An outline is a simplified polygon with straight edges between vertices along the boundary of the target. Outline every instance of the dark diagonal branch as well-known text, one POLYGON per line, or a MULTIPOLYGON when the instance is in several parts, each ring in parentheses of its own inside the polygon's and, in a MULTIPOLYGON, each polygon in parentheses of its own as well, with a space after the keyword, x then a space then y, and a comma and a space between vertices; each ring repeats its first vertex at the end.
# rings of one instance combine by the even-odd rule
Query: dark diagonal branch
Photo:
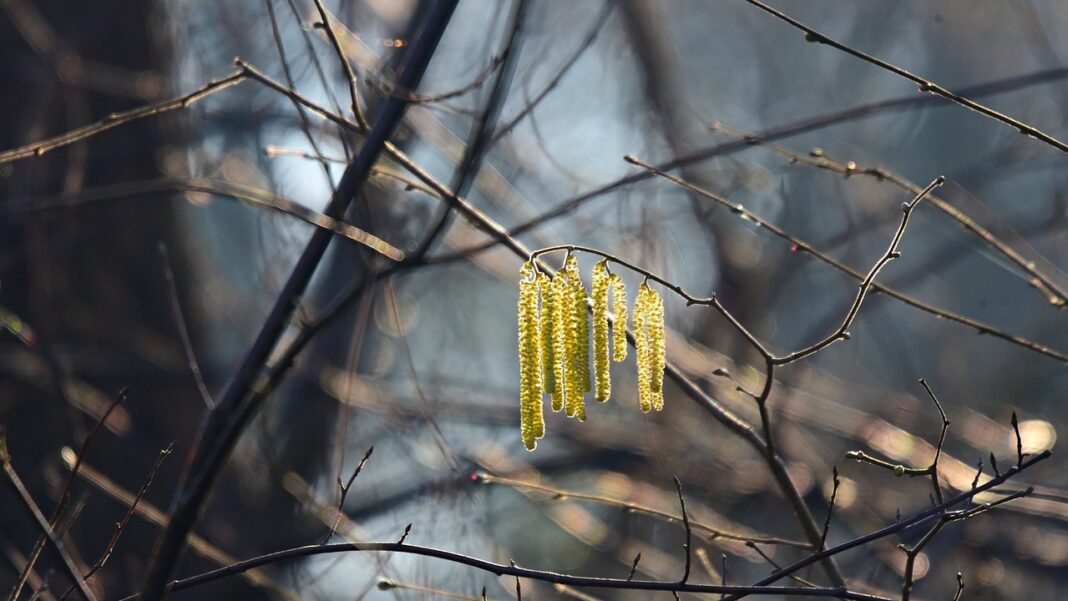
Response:
MULTIPOLYGON (((176 493, 168 526, 160 537, 154 559, 145 581, 145 599, 158 601, 185 545, 186 537, 196 521, 205 500, 234 445, 259 406, 246 401, 258 376, 285 330, 298 300, 311 279, 332 237, 328 231, 316 230, 280 293, 272 310, 214 409, 208 413, 200 432, 200 443, 192 458, 190 475, 180 485, 176 493)), ((335 219, 340 218, 366 180, 407 108, 407 100, 395 97, 387 99, 353 164, 347 168, 325 213, 335 219)), ((456 0, 440 0, 428 11, 423 31, 411 45, 405 66, 398 81, 407 89, 417 88, 456 6, 456 0)))
MULTIPOLYGON (((585 501, 621 508, 627 512, 649 516, 669 522, 678 523, 682 521, 682 516, 644 505, 593 494, 558 488, 538 483, 532 483, 505 477, 492 475, 480 472, 474 476, 478 481, 488 484, 497 484, 509 486, 517 489, 536 491, 550 495, 555 499, 565 499, 585 501)), ((812 549, 810 545, 805 542, 755 534, 751 535, 717 528, 691 518, 690 523, 691 528, 707 536, 709 540, 721 539, 743 542, 749 541, 767 545, 779 545, 803 549, 812 549)))

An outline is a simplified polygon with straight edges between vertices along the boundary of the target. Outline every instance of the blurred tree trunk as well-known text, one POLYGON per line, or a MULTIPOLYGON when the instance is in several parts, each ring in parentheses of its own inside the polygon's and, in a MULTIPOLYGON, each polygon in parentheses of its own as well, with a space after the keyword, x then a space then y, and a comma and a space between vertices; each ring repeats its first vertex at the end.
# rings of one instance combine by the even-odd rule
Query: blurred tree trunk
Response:
MULTIPOLYGON (((190 277, 184 245, 191 243, 174 194, 158 194, 35 211, 35 207, 56 196, 75 197, 84 189, 160 177, 168 144, 177 144, 185 116, 173 113, 129 124, 56 151, 0 167, 0 196, 5 204, 0 233, 5 242, 0 257, 0 306, 23 319, 37 336, 29 346, 8 335, 0 341, 4 374, 0 381, 0 421, 5 425, 14 462, 47 515, 51 513, 66 475, 58 451, 63 445, 78 449, 88 430, 122 387, 131 386, 128 402, 116 412, 91 447, 86 462, 128 490, 136 491, 160 449, 175 441, 175 454, 165 463, 146 499, 165 511, 204 410, 181 345, 158 245, 166 243, 181 293, 190 277)), ((0 4, 0 51, 4 88, 19 92, 0 94, 0 113, 8 121, 0 130, 0 147, 9 148, 36 141, 178 93, 164 86, 171 64, 163 7, 154 2, 112 3, 9 0, 0 4)), ((248 502, 231 477, 217 490, 211 518, 200 529, 210 541, 238 556, 262 546, 264 536, 289 536, 292 530, 254 528, 257 517, 286 511, 282 490, 248 502)), ((71 535, 89 565, 97 559, 125 508, 84 483, 77 483, 74 498, 88 500, 71 535)), ((96 578, 107 583, 109 591, 136 590, 157 529, 135 517, 108 567, 96 578)), ((0 537, 27 555, 38 533, 19 512, 0 512, 0 537)), ((180 300, 195 343, 198 330, 197 304, 180 300)), ((216 590, 248 593, 247 585, 236 579, 216 590)), ((37 571, 44 575, 54 564, 47 551, 37 571)), ((0 589, 7 591, 12 571, 4 569, 0 589)), ((195 559, 196 569, 215 567, 195 559)), ((2 505, 9 508, 14 499, 3 498, 2 505)))

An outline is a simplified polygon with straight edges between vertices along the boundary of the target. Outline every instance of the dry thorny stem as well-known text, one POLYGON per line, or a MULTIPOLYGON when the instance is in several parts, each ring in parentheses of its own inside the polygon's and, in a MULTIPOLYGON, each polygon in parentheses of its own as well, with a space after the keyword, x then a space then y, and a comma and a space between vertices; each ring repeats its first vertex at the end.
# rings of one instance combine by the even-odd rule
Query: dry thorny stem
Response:
MULTIPOLYGON (((879 598, 849 591, 840 585, 825 589, 807 586, 799 589, 766 586, 802 568, 878 538, 903 531, 936 518, 936 523, 913 547, 905 549, 910 562, 945 524, 977 515, 993 507, 1028 494, 1030 489, 1016 492, 995 502, 953 511, 948 508, 963 501, 968 503, 976 494, 994 487, 1049 456, 1046 452, 1025 461, 1017 423, 1013 414, 1013 425, 1017 433, 1017 465, 1001 474, 994 464, 995 478, 945 502, 938 481, 937 462, 949 423, 932 391, 923 383, 943 418, 943 428, 934 462, 923 470, 906 470, 907 475, 930 475, 937 500, 934 508, 881 530, 828 549, 824 548, 833 502, 812 554, 753 586, 726 586, 726 564, 723 570, 723 586, 688 584, 691 559, 691 529, 680 484, 676 481, 686 534, 686 556, 684 576, 680 582, 635 581, 633 575, 640 557, 636 557, 629 577, 625 580, 577 577, 521 568, 512 563, 506 566, 439 550, 404 543, 410 526, 398 543, 345 543, 293 549, 237 563, 212 572, 169 584, 168 589, 177 590, 293 557, 348 551, 389 550, 436 557, 476 567, 499 574, 515 575, 519 595, 519 578, 523 577, 566 585, 688 592, 716 592, 738 596, 768 593, 864 599, 879 598)), ((764 438, 763 447, 773 472, 782 485, 766 404, 772 388, 775 367, 788 364, 818 352, 841 340, 849 339, 849 329, 870 290, 882 292, 920 309, 961 323, 1041 353, 1063 360, 1068 358, 1050 349, 966 318, 931 307, 875 282, 876 276, 885 265, 899 256, 898 246, 912 211, 936 185, 941 183, 941 178, 922 190, 911 188, 916 197, 904 206, 902 220, 887 250, 865 276, 820 253, 806 243, 765 222, 745 209, 666 173, 667 169, 684 164, 678 161, 660 168, 632 159, 627 159, 651 173, 668 179, 729 208, 740 217, 751 221, 795 245, 798 250, 802 250, 860 280, 859 289, 840 326, 828 336, 809 346, 785 355, 775 355, 742 325, 715 297, 701 299, 690 296, 678 287, 648 272, 600 251, 571 245, 565 248, 594 253, 645 275, 685 298, 689 304, 708 305, 721 314, 764 358, 767 367, 764 387, 760 394, 753 395, 760 407, 764 438)), ((110 116, 101 121, 29 146, 0 153, 0 164, 46 153, 131 121, 185 107, 208 95, 237 84, 246 79, 252 79, 285 95, 295 102, 351 131, 362 133, 370 129, 362 113, 356 78, 330 25, 330 18, 321 3, 316 1, 328 39, 338 55, 348 81, 355 124, 307 100, 289 86, 280 85, 242 61, 238 61, 238 71, 222 80, 209 82, 199 90, 174 100, 110 116)), ((948 92, 942 87, 834 41, 755 0, 747 1, 803 30, 810 41, 830 45, 920 84, 922 89, 945 98, 1015 127, 1023 133, 1043 141, 1061 150, 1068 151, 1068 146, 1034 128, 999 113, 963 96, 948 92)), ((533 254, 514 238, 514 233, 506 230, 453 191, 439 183, 386 140, 382 147, 385 152, 431 191, 444 200, 449 207, 491 235, 495 244, 503 244, 519 256, 535 256, 555 249, 543 249, 533 254)), ((691 396, 738 433, 747 436, 748 427, 694 387, 674 366, 668 366, 672 377, 691 396)), ((69 494, 70 481, 52 521, 39 516, 45 536, 62 555, 62 543, 55 539, 54 527, 69 494)), ((86 598, 93 598, 80 573, 67 561, 71 577, 86 598)), ((283 367, 270 373, 280 378, 303 343, 288 347, 289 361, 279 362, 283 367)), ((790 498, 809 535, 813 535, 814 521, 790 498)), ((2 458, 8 481, 14 486, 18 481, 5 450, 2 458)), ((362 465, 362 461, 346 484, 339 483, 343 505, 345 495, 362 465)), ((158 467, 158 461, 122 524, 126 522, 158 467)), ((900 468, 867 456, 855 457, 883 467, 900 468)), ((576 56, 593 41, 599 23, 576 52, 576 56)), ((120 528, 95 570, 102 566, 113 549, 120 528)), ((1028 270, 1062 300, 1058 289, 1028 270)), ((902 594, 907 599, 911 587, 911 568, 902 594)), ((70 478, 76 475, 84 450, 84 444, 70 478)), ((957 599, 963 589, 963 579, 958 576, 957 599)), ((969 228, 997 248, 995 242, 982 237, 983 230, 969 228)), ((23 494, 24 504, 33 509, 33 501, 23 494)), ((641 178, 623 179, 607 189, 641 178)), ((309 220, 320 228, 325 226, 318 217, 309 220)), ((339 234, 333 222, 324 228, 339 234)), ((255 392, 261 397, 270 387, 255 392)), ((606 8, 599 21, 604 19, 610 9, 606 8)), ((784 492, 791 493, 790 485, 785 485, 784 492)), ((312 327, 305 330, 313 333, 319 329, 312 327)), ((277 383, 272 376, 267 384, 277 383)), ((32 561, 27 564, 27 573, 32 567, 32 561)), ((218 456, 212 461, 221 461, 224 457, 218 456)), ((26 580, 22 574, 19 585, 26 580)))

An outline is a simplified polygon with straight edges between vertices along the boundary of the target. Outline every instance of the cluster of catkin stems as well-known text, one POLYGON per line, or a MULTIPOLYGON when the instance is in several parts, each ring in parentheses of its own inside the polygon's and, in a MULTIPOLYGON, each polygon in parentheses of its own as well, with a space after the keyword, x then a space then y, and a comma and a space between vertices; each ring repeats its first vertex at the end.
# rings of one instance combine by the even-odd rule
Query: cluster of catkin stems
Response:
MULTIPOLYGON (((627 293, 622 277, 609 271, 607 261, 599 261, 592 269, 592 313, 587 310, 590 303, 576 257, 569 252, 560 271, 554 277, 541 272, 534 261, 525 262, 520 271, 518 314, 521 436, 525 447, 534 451, 538 440, 544 436, 543 395, 549 395, 552 409, 582 421, 586 419, 585 395, 592 390, 597 401, 606 402, 611 396, 610 362, 623 362, 627 356, 627 293), (593 350, 593 378, 590 373, 590 346, 593 350), (609 294, 613 315, 609 314, 609 294)), ((646 282, 642 282, 632 311, 637 353, 639 405, 643 412, 663 410, 663 383, 666 360, 663 298, 646 282)))

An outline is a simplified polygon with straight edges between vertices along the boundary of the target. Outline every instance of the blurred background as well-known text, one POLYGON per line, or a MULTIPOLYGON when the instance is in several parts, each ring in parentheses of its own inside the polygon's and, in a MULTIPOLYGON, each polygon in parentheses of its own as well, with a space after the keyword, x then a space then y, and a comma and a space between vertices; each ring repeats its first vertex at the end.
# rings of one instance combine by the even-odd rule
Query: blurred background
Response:
MULTIPOLYGON (((979 458, 1016 461, 1010 413, 1017 412, 1026 453, 1048 450, 1068 425, 1068 330, 1058 291, 1068 289, 1068 158, 994 120, 921 93, 914 84, 805 37, 744 1, 603 2, 462 1, 394 141, 417 162, 508 229, 553 213, 517 236, 532 248, 571 243, 602 249, 662 275, 698 298, 716 293, 747 327, 779 354, 809 345, 835 329, 856 293, 856 281, 721 207, 622 160, 629 153, 654 164, 701 154, 674 173, 729 199, 862 273, 883 253, 912 192, 866 170, 878 166, 921 187, 941 174, 948 179, 937 195, 1011 247, 1043 283, 929 202, 916 209, 896 260, 878 279, 912 298, 1043 346, 1041 352, 877 294, 864 305, 847 341, 779 371, 769 405, 779 448, 794 484, 819 520, 827 513, 832 465, 842 476, 828 542, 843 542, 929 506, 930 483, 845 459, 850 449, 916 468, 930 463, 942 422, 916 379, 927 378, 952 421, 940 463, 946 490, 967 490, 979 458), (776 145, 738 143, 752 133, 777 133, 776 145)), ((412 523, 408 541, 553 571, 624 578, 639 551, 638 577, 672 580, 681 574, 683 529, 626 505, 678 513, 672 474, 680 476, 693 520, 744 537, 804 538, 761 456, 669 383, 664 413, 640 414, 632 360, 613 367, 613 400, 590 404, 586 423, 547 415, 547 436, 531 454, 519 442, 515 316, 519 259, 499 246, 470 254, 490 238, 461 219, 448 219, 426 255, 446 259, 367 283, 314 339, 241 439, 202 517, 178 574, 184 577, 265 552, 321 541, 334 523, 339 487, 371 446, 375 451, 346 497, 336 539, 394 541, 412 523)), ((244 82, 178 110, 128 124, 40 156, 0 164, 0 409, 13 465, 47 516, 55 508, 77 448, 123 387, 131 387, 88 450, 61 525, 78 560, 92 566, 163 448, 174 444, 106 566, 90 582, 105 599, 134 593, 200 422, 264 319, 313 227, 271 207, 279 197, 320 212, 360 139, 256 82, 244 82)), ((183 95, 232 72, 235 55, 336 113, 352 117, 346 79, 311 0, 80 2, 2 0, 0 9, 0 148, 11 149, 104 119, 107 115, 183 95)), ((973 97, 1061 139, 1068 135, 1065 113, 1068 8, 1046 1, 780 3, 785 11, 831 37, 973 97)), ((963 571, 969 599, 1051 598, 1068 583, 1068 473, 1058 455, 1006 487, 1033 484, 1038 494, 944 530, 916 561, 918 599, 950 598, 963 571)), ((356 553, 288 562, 172 596, 204 599, 410 599, 515 597, 514 581, 431 559, 356 553)), ((665 292, 669 359, 728 409, 759 427, 757 407, 738 387, 760 390, 763 362, 718 315, 665 292)), ((424 3, 416 0, 330 0, 324 6, 371 117, 389 91, 424 3)), ((414 186, 387 160, 365 188, 345 219, 411 254, 440 220, 441 201, 414 186)), ((381 261, 363 247, 335 239, 297 314, 310 323, 381 261)), ((749 583, 774 568, 745 543, 696 529, 693 581, 719 582, 725 556, 729 583, 749 583)), ((854 588, 897 597, 910 534, 842 554, 839 564, 854 588)), ((0 492, 0 590, 12 588, 39 533, 10 491, 0 492)), ((58 598, 70 583, 47 550, 29 580, 44 598, 58 598)), ((524 580, 530 598, 649 598, 646 593, 562 590, 524 580)), ((805 556, 790 545, 756 546, 779 565, 805 556)), ((632 294, 641 280, 624 273, 632 294)))

